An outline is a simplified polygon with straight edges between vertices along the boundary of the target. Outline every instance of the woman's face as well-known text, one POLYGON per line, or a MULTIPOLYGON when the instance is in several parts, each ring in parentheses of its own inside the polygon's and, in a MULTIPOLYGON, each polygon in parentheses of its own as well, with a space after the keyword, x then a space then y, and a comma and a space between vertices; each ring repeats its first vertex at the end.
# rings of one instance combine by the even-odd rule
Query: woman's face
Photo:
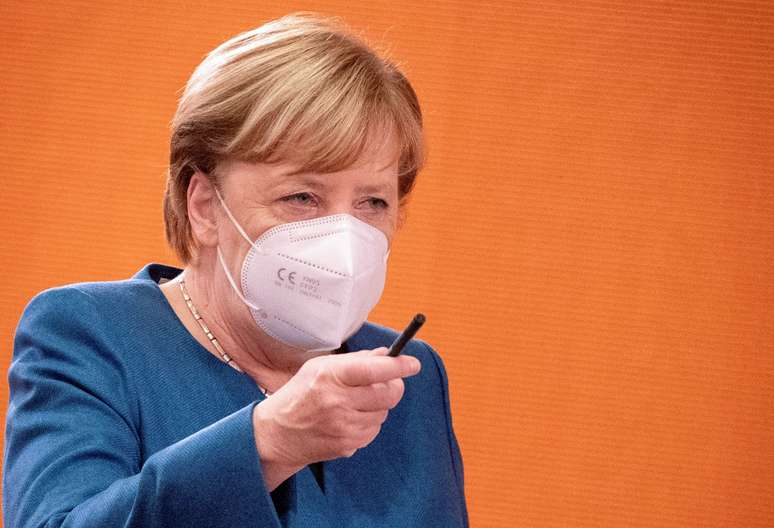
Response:
MULTIPOLYGON (((390 242, 398 222, 398 163, 394 141, 389 141, 378 147, 367 149, 362 157, 351 167, 332 173, 295 173, 297 165, 290 162, 271 164, 233 161, 219 165, 219 173, 224 201, 250 238, 254 240, 267 230, 277 225, 342 213, 350 214, 382 231, 390 242)), ((218 231, 218 241, 227 254, 245 254, 250 248, 227 219, 225 212, 221 212, 218 231)))
MULTIPOLYGON (((369 149, 350 167, 334 173, 297 172, 298 166, 292 162, 271 164, 231 161, 217 166, 223 201, 250 240, 254 241, 269 229, 278 225, 338 214, 349 214, 383 232, 390 244, 398 222, 399 214, 398 179, 398 159, 395 141, 391 140, 369 149)), ((248 350, 256 343, 267 354, 272 353, 271 361, 283 368, 296 368, 316 353, 302 352, 273 339, 258 329, 245 305, 231 290, 227 275, 219 269, 217 251, 221 252, 224 265, 232 277, 239 277, 242 264, 251 246, 239 233, 207 182, 205 178, 199 176, 189 189, 189 213, 196 222, 191 225, 202 243, 197 265, 204 274, 213 273, 210 285, 212 298, 222 300, 217 305, 204 306, 205 310, 220 312, 221 324, 237 343, 233 346, 248 350)))

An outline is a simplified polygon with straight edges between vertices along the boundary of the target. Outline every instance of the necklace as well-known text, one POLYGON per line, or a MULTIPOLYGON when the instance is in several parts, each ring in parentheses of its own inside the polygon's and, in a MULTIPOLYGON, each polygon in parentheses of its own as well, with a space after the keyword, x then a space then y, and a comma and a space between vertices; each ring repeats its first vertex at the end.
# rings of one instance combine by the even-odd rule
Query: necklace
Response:
MULTIPOLYGON (((185 286, 185 279, 181 277, 180 288, 184 300, 189 310, 207 337, 220 355, 223 362, 224 362, 240 373, 244 373, 235 360, 226 353, 216 338, 209 329, 196 308, 185 286)), ((259 390, 268 398, 271 394, 268 390, 260 385, 258 385, 259 390)))
POLYGON ((230 366, 240 373, 244 372, 238 365, 223 349, 204 321, 194 305, 190 296, 185 286, 185 280, 181 279, 180 284, 180 288, 185 302, 189 310, 221 357, 222 361, 230 366))
MULTIPOLYGON (((244 373, 235 360, 228 355, 223 349, 217 339, 212 333, 203 320, 199 312, 196 308, 185 286, 185 279, 181 277, 180 288, 184 300, 189 310, 207 337, 220 355, 223 362, 224 362, 240 373, 244 373)), ((257 384, 260 391, 267 397, 273 394, 262 386, 257 384)))

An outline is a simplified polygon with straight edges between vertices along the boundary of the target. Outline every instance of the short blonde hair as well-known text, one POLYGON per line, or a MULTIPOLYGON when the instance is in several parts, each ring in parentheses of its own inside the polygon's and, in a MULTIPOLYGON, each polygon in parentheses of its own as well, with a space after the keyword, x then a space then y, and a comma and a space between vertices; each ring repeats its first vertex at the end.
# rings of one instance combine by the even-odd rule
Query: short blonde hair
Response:
POLYGON ((394 63, 378 55, 362 40, 354 35, 337 20, 300 12, 284 17, 232 38, 214 49, 195 70, 187 84, 172 123, 170 162, 164 199, 164 216, 167 241, 185 264, 190 260, 195 248, 187 212, 187 192, 191 177, 198 168, 217 185, 216 170, 219 162, 228 159, 257 162, 290 161, 300 164, 300 171, 333 172, 352 166, 380 131, 388 130, 398 139, 399 197, 404 202, 424 161, 424 145, 421 110, 413 88, 394 63))

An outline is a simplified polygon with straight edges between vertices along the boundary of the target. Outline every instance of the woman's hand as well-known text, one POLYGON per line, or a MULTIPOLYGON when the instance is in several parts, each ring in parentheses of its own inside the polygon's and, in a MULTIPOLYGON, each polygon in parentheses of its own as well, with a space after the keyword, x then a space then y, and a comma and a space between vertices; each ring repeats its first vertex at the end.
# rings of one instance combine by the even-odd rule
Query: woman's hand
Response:
POLYGON ((255 439, 268 489, 272 490, 293 474, 310 463, 350 456, 358 449, 366 446, 377 436, 389 410, 396 406, 405 392, 402 378, 417 374, 422 366, 413 356, 388 357, 386 347, 344 354, 319 356, 307 361, 282 388, 254 408, 253 419, 255 439))

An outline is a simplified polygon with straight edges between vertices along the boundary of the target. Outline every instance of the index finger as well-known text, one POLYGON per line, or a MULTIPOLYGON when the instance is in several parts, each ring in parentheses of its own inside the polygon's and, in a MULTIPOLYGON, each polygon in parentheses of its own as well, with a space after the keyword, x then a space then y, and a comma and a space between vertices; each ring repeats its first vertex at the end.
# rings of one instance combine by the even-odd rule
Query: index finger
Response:
POLYGON ((362 386, 412 376, 418 373, 421 368, 420 362, 412 356, 400 356, 396 357, 382 356, 363 356, 349 357, 343 356, 341 361, 331 366, 333 373, 338 381, 349 386, 362 386))

